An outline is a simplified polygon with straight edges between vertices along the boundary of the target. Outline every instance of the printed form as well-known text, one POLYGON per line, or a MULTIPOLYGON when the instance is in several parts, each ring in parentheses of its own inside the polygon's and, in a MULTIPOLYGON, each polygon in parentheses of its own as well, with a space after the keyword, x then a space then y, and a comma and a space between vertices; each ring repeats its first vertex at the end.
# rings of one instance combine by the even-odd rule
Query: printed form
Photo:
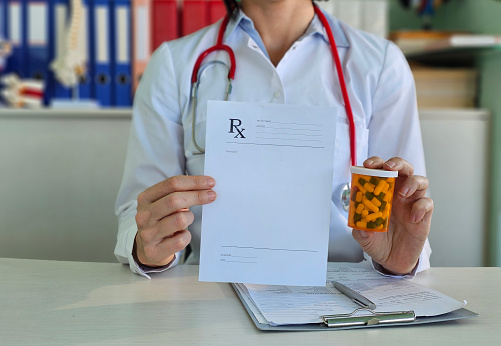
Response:
POLYGON ((322 323, 321 316, 335 314, 345 314, 353 312, 359 306, 333 287, 332 281, 338 281, 370 299, 377 307, 375 311, 380 312, 413 310, 417 316, 435 316, 447 313, 464 307, 467 303, 458 301, 440 292, 418 284, 406 279, 386 277, 376 272, 368 262, 364 261, 360 263, 328 263, 327 280, 323 287, 302 287, 271 285, 236 284, 236 287, 260 323, 267 323, 273 325, 322 323))
POLYGON ((206 136, 205 174, 216 179, 217 200, 203 208, 199 281, 251 283, 258 284, 307 286, 325 286, 327 263, 336 121, 338 112, 335 108, 292 105, 260 104, 224 101, 208 101, 206 136))

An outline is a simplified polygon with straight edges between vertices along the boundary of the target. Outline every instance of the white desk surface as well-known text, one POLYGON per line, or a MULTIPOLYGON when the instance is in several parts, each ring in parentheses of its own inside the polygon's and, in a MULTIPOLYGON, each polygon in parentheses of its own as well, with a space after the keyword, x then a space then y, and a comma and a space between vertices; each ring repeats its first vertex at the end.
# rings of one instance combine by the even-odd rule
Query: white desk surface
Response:
POLYGON ((425 325, 334 331, 288 332, 262 332, 256 328, 232 288, 229 284, 198 282, 198 266, 181 265, 147 280, 130 272, 127 266, 110 263, 93 263, 10 259, 2 258, 0 262, 0 345, 38 344, 159 344, 178 345, 182 344, 223 345, 296 345, 300 344, 385 345, 403 344, 408 345, 466 345, 501 345, 501 268, 433 268, 418 275, 415 281, 440 291, 458 300, 468 300, 467 308, 481 315, 475 318, 425 325))

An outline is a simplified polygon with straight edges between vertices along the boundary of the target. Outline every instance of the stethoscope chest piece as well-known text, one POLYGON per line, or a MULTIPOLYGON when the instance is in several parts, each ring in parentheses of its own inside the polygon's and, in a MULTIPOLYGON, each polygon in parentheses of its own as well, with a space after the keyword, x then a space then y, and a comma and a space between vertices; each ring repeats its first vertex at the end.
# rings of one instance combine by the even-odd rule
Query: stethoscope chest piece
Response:
POLYGON ((349 211, 350 199, 351 186, 351 182, 349 182, 344 185, 343 186, 341 192, 341 203, 343 207, 343 209, 347 212, 349 211))

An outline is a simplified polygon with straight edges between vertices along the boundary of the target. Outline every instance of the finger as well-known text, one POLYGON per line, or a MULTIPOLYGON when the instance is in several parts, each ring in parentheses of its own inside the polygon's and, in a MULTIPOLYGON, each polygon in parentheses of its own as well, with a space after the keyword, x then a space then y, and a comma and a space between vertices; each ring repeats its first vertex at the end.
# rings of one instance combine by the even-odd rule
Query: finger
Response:
POLYGON ((186 230, 182 230, 177 232, 172 236, 164 239, 159 243, 157 247, 161 253, 170 253, 174 254, 186 248, 191 241, 191 233, 186 230))
POLYGON ((373 156, 364 161, 363 166, 366 168, 375 169, 379 169, 383 168, 384 162, 385 162, 382 158, 375 156, 373 156))
POLYGON ((361 230, 356 229, 352 229, 352 235, 355 240, 359 243, 362 248, 366 248, 372 240, 372 236, 373 236, 372 232, 368 232, 361 230))
POLYGON ((384 163, 383 168, 386 170, 394 171, 398 171, 399 178, 400 177, 405 177, 412 176, 414 172, 414 168, 410 163, 403 159, 398 157, 395 157, 388 160, 384 163))
POLYGON ((211 203, 216 199, 217 195, 213 190, 203 190, 201 191, 197 191, 175 192, 168 195, 155 202, 148 207, 150 218, 149 222, 156 222, 178 211, 183 211, 195 205, 203 205, 211 203))
POLYGON ((423 222, 427 224, 431 224, 431 219, 434 208, 433 200, 427 197, 423 197, 413 203, 410 214, 410 222, 416 224, 423 222))
POLYGON ((184 249, 191 241, 191 233, 186 230, 182 230, 173 234, 172 236, 162 239, 162 241, 157 243, 151 243, 143 244, 140 251, 138 251, 138 259, 144 264, 150 266, 162 266, 169 263, 172 255, 184 249))
POLYGON ((427 178, 422 176, 415 176, 413 175, 404 180, 399 188, 398 193, 401 197, 406 198, 412 196, 417 192, 419 192, 424 195, 429 186, 429 182, 427 178))
POLYGON ((388 254, 385 254, 376 240, 376 237, 380 237, 382 233, 376 232, 369 232, 361 230, 356 229, 352 229, 352 235, 354 239, 358 242, 363 251, 371 255, 375 261, 379 261, 383 257, 388 254))
POLYGON ((189 211, 185 212, 176 212, 166 217, 158 222, 157 230, 155 233, 153 241, 159 242, 163 239, 167 237, 171 237, 177 232, 181 230, 185 230, 193 223, 194 219, 194 214, 189 211))
POLYGON ((158 183, 142 192, 138 197, 138 204, 146 204, 154 202, 174 192, 181 191, 186 191, 207 190, 213 188, 215 185, 215 181, 212 177, 206 176, 183 176, 181 175, 172 177, 158 183))

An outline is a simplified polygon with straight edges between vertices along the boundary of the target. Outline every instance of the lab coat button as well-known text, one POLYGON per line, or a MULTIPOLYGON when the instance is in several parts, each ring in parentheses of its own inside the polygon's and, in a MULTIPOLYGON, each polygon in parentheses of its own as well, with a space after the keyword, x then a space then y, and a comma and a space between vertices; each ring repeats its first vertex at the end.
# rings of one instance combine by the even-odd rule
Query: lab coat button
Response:
POLYGON ((279 91, 275 91, 274 93, 274 97, 277 98, 278 98, 282 95, 281 94, 279 91))

